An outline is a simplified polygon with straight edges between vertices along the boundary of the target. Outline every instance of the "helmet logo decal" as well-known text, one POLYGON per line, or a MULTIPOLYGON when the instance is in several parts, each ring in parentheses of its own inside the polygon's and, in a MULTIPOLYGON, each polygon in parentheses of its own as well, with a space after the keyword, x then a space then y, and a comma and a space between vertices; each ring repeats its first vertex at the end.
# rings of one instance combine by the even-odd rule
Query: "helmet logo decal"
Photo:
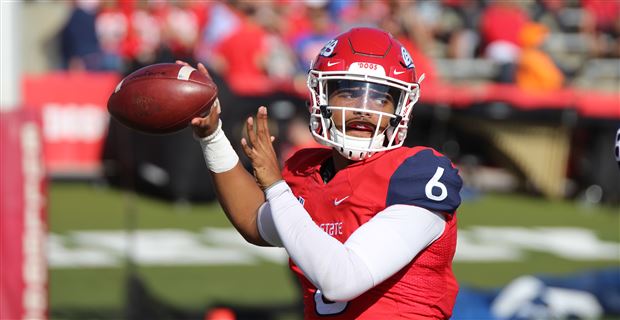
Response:
POLYGON ((338 40, 334 39, 332 39, 323 47, 319 54, 322 56, 327 57, 331 56, 333 53, 336 46, 338 42, 338 40))
POLYGON ((401 47, 401 53, 403 60, 404 63, 407 68, 412 68, 414 67, 412 58, 411 57, 407 50, 406 51, 405 47, 401 47))

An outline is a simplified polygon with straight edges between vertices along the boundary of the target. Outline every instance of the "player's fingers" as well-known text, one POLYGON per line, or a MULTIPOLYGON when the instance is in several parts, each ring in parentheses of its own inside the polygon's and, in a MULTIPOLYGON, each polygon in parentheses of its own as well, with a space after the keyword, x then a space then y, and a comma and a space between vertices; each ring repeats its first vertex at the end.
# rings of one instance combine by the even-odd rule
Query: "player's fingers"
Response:
POLYGON ((216 126, 218 125, 220 110, 217 109, 219 109, 219 105, 215 105, 215 102, 214 104, 210 109, 208 113, 202 117, 206 122, 207 123, 212 126, 216 126))
POLYGON ((207 76, 209 75, 208 71, 204 65, 205 64, 199 63, 197 64, 199 72, 203 74, 203 75, 207 75, 207 76))
POLYGON ((274 137, 276 136, 271 136, 271 142, 274 142, 276 138, 274 137))
POLYGON ((215 109, 215 111, 217 115, 221 114, 221 105, 219 99, 220 98, 216 98, 213 104, 212 109, 215 109))
POLYGON ((208 125, 212 127, 216 127, 218 126, 219 118, 220 117, 216 116, 209 115, 205 120, 208 124, 208 125))
POLYGON ((178 64, 186 66, 189 66, 189 63, 186 62, 181 60, 176 60, 175 63, 178 64))
POLYGON ((254 128, 254 120, 252 117, 248 117, 246 124, 246 129, 249 142, 252 146, 256 146, 257 140, 256 134, 254 128))
POLYGON ((257 112, 257 132, 259 139, 269 139, 270 135, 269 133, 268 122, 267 108, 263 106, 260 106, 257 112))
POLYGON ((201 117, 206 118, 212 119, 213 118, 217 119, 221 113, 221 109, 220 105, 219 100, 217 97, 209 109, 209 110, 205 115, 201 115, 201 117))
POLYGON ((200 127, 201 125, 201 118, 193 118, 191 121, 191 125, 195 127, 200 127))
POLYGON ((191 120, 191 124, 195 126, 204 128, 205 127, 209 124, 206 118, 196 117, 191 120))
POLYGON ((244 138, 241 139, 241 144, 243 151, 248 158, 252 159, 252 150, 248 144, 246 139, 244 138))

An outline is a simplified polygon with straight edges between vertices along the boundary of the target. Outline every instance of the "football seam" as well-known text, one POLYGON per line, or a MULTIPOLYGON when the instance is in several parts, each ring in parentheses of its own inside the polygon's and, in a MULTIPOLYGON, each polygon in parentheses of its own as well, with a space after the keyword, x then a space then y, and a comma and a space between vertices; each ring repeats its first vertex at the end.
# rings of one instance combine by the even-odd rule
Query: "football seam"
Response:
MULTIPOLYGON (((169 80, 173 80, 196 83, 202 85, 216 88, 216 93, 217 91, 217 87, 212 81, 210 82, 214 84, 213 85, 206 83, 190 79, 186 80, 182 80, 175 77, 171 77, 151 78, 143 77, 143 78, 131 80, 132 83, 141 81, 158 79, 169 80)), ((121 91, 125 86, 121 84, 121 88, 117 92, 112 93, 115 94, 121 91)), ((124 79, 120 81, 122 82, 126 82, 130 79, 124 79)))

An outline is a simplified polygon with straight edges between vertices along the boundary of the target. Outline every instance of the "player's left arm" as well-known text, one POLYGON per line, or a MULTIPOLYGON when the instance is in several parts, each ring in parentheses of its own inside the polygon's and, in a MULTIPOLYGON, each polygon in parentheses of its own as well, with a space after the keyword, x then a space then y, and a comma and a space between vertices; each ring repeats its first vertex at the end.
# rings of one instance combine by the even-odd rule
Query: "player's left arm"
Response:
POLYGON ((444 215, 411 205, 393 205, 380 212, 360 227, 343 243, 332 237, 319 228, 295 197, 286 183, 282 181, 268 189, 266 193, 269 209, 262 211, 259 215, 261 233, 265 239, 274 245, 283 246, 291 258, 300 268, 306 277, 322 292, 323 296, 332 301, 348 301, 353 299, 392 276, 410 262, 425 248, 442 235, 445 228, 444 215), (270 229, 271 233, 267 236, 265 231, 270 229))

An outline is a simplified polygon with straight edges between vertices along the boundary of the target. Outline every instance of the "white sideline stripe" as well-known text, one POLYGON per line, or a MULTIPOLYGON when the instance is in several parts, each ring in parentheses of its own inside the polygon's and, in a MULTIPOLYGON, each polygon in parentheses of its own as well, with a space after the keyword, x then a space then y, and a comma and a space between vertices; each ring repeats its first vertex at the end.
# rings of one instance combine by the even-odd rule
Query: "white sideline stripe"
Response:
POLYGON ((188 66, 183 66, 181 69, 180 67, 177 77, 179 80, 189 80, 191 73, 196 70, 195 68, 188 66))
MULTIPOLYGON (((49 267, 57 268, 121 267, 125 262, 125 256, 130 255, 138 265, 162 266, 217 265, 253 265, 263 263, 287 264, 287 253, 281 248, 258 247, 249 244, 232 228, 218 228, 208 227, 199 232, 177 229, 138 230, 133 234, 134 243, 128 244, 126 231, 120 230, 104 230, 72 231, 65 235, 50 233, 47 243, 49 267)), ((545 253, 564 259, 576 261, 618 261, 620 257, 620 243, 600 240, 592 230, 572 227, 508 227, 474 226, 459 231, 455 261, 462 263, 479 262, 510 262, 527 260, 527 253, 532 251, 545 253)))

